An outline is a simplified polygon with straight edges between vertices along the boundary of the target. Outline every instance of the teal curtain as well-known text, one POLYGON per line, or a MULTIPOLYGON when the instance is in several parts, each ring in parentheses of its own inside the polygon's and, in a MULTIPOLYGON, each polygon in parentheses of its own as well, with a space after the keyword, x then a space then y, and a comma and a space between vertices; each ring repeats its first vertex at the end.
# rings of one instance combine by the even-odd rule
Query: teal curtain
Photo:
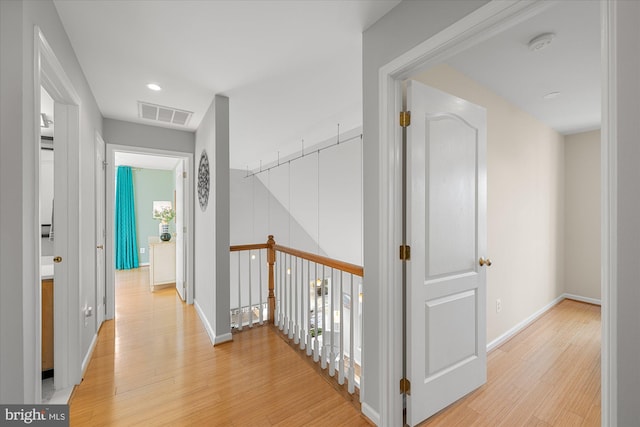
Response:
POLYGON ((120 166, 117 168, 116 185, 115 222, 115 229, 116 239, 115 243, 116 255, 116 269, 120 270, 136 268, 139 266, 137 250, 137 244, 134 199, 134 192, 131 167, 127 166, 120 166))

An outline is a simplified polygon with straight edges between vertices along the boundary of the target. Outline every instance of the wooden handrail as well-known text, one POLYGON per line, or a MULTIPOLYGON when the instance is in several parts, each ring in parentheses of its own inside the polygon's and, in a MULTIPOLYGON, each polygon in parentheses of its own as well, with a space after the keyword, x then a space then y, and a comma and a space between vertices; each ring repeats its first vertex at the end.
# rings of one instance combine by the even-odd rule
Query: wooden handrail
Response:
POLYGON ((269 315, 269 319, 270 323, 275 323, 275 296, 274 292, 275 286, 275 272, 276 252, 278 251, 310 261, 319 264, 361 277, 363 277, 364 272, 363 267, 345 262, 326 257, 303 251, 276 244, 273 235, 269 235, 267 243, 236 245, 230 246, 230 251, 243 251, 250 250, 267 249, 268 277, 268 287, 269 293, 268 297, 269 315))
POLYGON ((276 244, 275 246, 275 250, 295 256, 318 264, 322 264, 332 268, 340 270, 358 276, 363 277, 363 267, 345 262, 322 256, 287 247, 276 244))
POLYGON ((231 252, 238 251, 255 250, 260 249, 268 249, 270 244, 266 243, 260 243, 258 244, 254 244, 234 245, 230 246, 230 250, 231 252))

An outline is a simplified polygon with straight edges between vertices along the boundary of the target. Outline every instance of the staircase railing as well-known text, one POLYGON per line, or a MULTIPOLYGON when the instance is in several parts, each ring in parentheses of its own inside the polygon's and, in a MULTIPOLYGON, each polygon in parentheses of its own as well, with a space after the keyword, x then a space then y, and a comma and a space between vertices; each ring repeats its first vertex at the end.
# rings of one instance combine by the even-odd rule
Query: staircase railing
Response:
POLYGON ((276 244, 273 236, 269 236, 267 243, 231 246, 231 252, 238 252, 238 257, 232 257, 232 271, 236 270, 238 288, 232 291, 231 318, 233 327, 238 329, 267 321, 273 324, 297 346, 315 361, 342 385, 347 380, 347 390, 353 394, 360 381, 360 365, 362 328, 361 313, 363 268, 359 266, 276 244))

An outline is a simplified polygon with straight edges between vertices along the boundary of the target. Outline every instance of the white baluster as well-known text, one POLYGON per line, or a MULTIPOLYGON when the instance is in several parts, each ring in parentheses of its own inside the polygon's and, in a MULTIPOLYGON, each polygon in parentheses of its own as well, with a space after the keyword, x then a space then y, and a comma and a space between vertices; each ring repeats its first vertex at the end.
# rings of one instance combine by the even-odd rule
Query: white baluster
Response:
POLYGON ((262 260, 262 250, 258 250, 259 280, 259 324, 262 325, 264 320, 263 318, 264 306, 263 308, 264 303, 263 298, 263 290, 262 271, 263 267, 262 260))
POLYGON ((286 286, 284 274, 284 266, 286 258, 285 258, 284 254, 280 253, 280 265, 279 269, 280 285, 280 310, 279 329, 282 330, 284 329, 285 321, 285 288, 286 286))
POLYGON ((285 301, 284 307, 285 311, 285 315, 284 334, 290 338, 290 292, 291 288, 290 277, 290 254, 285 254, 285 272, 284 270, 285 278, 284 282, 285 284, 285 289, 284 293, 285 301))
POLYGON ((298 306, 299 310, 298 317, 298 333, 300 349, 303 350, 305 349, 305 343, 306 337, 305 333, 304 296, 304 259, 300 258, 300 274, 299 279, 300 281, 298 287, 299 299, 298 306))
POLYGON ((282 312, 282 301, 281 303, 282 295, 281 289, 282 287, 280 275, 281 271, 281 253, 278 252, 276 255, 275 277, 276 283, 275 288, 276 286, 276 324, 281 331, 282 329, 282 324, 281 320, 282 312))
POLYGON ((314 299, 314 317, 314 349, 313 358, 314 362, 318 362, 319 358, 319 344, 318 340, 319 336, 319 325, 318 300, 317 289, 319 280, 318 271, 318 264, 314 262, 315 266, 315 274, 316 278, 314 282, 314 293, 313 291, 314 299))
POLYGON ((350 322, 349 345, 349 359, 348 382, 348 392, 352 394, 355 392, 355 370, 354 361, 355 357, 354 344, 354 314, 356 303, 354 296, 353 285, 353 273, 350 276, 350 299, 351 303, 350 314, 350 322))
POLYGON ((336 335, 335 326, 335 299, 336 295, 335 291, 334 270, 332 267, 330 271, 331 283, 330 281, 331 290, 329 319, 330 325, 329 323, 330 330, 329 357, 328 361, 329 363, 329 373, 332 378, 335 374, 335 360, 336 356, 335 351, 335 333, 336 335))
POLYGON ((294 298, 293 300, 294 304, 293 321, 293 334, 294 344, 299 344, 299 313, 298 284, 297 279, 298 257, 294 257, 294 263, 295 267, 292 272, 292 280, 294 288, 293 291, 294 298))
POLYGON ((248 283, 249 281, 248 298, 248 305, 249 309, 248 313, 249 319, 248 318, 249 323, 249 327, 252 328, 253 326, 253 322, 252 299, 252 265, 253 267, 252 259, 253 255, 251 249, 249 252, 249 258, 248 262, 249 274, 248 283))
POLYGON ((241 251, 238 251, 238 318, 237 316, 238 322, 238 330, 242 331, 242 315, 241 292, 241 251))
POLYGON ((305 315, 306 315, 306 337, 307 343, 306 345, 307 355, 311 357, 312 351, 311 322, 311 302, 310 298, 311 294, 310 292, 311 282, 311 272, 310 261, 307 261, 307 280, 304 288, 308 291, 304 292, 306 293, 305 300, 307 300, 305 315))
POLYGON ((322 336, 321 359, 321 365, 322 369, 326 369, 327 365, 326 342, 326 333, 327 329, 326 316, 325 317, 326 312, 325 291, 324 283, 325 279, 325 267, 326 266, 322 265, 321 287, 322 303, 321 301, 322 307, 321 312, 322 336))
POLYGON ((343 345, 344 339, 344 335, 343 318, 344 320, 343 311, 344 306, 343 281, 344 273, 340 270, 340 290, 339 301, 338 299, 340 305, 339 314, 340 323, 339 328, 340 332, 338 366, 338 382, 340 385, 344 384, 345 373, 344 372, 344 350, 343 345))

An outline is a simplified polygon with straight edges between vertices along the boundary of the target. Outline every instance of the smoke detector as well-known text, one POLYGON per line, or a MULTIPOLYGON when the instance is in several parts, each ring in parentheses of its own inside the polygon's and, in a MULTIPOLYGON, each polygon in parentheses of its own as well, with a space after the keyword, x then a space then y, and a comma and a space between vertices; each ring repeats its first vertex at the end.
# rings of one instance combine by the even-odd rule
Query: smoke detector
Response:
POLYGON ((552 42, 555 37, 555 33, 545 33, 537 36, 533 38, 529 41, 528 46, 529 50, 534 52, 542 50, 549 46, 552 42))
POLYGON ((192 116, 193 112, 178 109, 171 107, 164 106, 138 101, 139 118, 177 125, 186 126, 192 116))

